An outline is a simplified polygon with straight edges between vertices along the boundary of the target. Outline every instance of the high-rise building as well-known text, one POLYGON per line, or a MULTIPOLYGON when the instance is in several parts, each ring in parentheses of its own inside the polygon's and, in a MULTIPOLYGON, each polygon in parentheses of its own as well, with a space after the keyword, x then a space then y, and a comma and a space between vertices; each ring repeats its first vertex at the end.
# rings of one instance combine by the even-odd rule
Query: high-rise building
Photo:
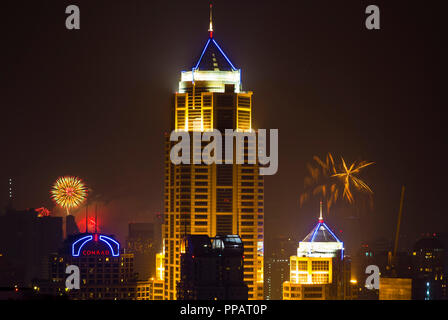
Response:
POLYGON ((36 294, 53 297, 64 297, 75 300, 163 300, 163 281, 154 278, 142 280, 137 280, 137 275, 134 271, 134 253, 124 253, 114 236, 95 233, 81 233, 67 237, 58 253, 49 254, 49 278, 34 281, 33 286, 36 294), (67 275, 66 270, 69 265, 78 266, 80 274, 80 289, 66 289, 66 283, 67 275))
MULTIPOLYGON (((186 235, 205 235, 210 236, 236 234, 240 236, 244 244, 244 280, 249 288, 249 299, 263 299, 263 279, 264 189, 263 180, 257 164, 210 164, 184 164, 174 165, 170 159, 170 150, 174 144, 167 135, 166 139, 164 224, 162 234, 164 241, 165 263, 165 299, 176 299, 176 289, 181 273, 180 266, 181 244, 186 235)), ((171 109, 171 129, 189 133, 190 137, 217 129, 224 135, 225 129, 230 129, 243 133, 255 133, 252 124, 252 92, 242 91, 241 70, 236 68, 214 38, 213 25, 210 18, 209 36, 203 49, 191 70, 181 72, 178 92, 174 93, 174 103, 171 109)), ((205 144, 201 144, 193 148, 201 150, 205 144)), ((248 155, 248 147, 243 152, 248 155)), ((225 151, 224 140, 222 146, 225 151)))
POLYGON ((322 216, 322 202, 321 204, 319 222, 307 236, 299 244, 297 251, 297 256, 291 256, 290 265, 290 280, 285 282, 283 286, 283 300, 345 300, 353 298, 354 289, 351 282, 351 277, 350 268, 351 264, 349 256, 344 256, 344 245, 325 223, 322 216))
POLYGON ((156 252, 155 248, 154 233, 154 223, 130 223, 127 240, 127 250, 134 254, 134 270, 138 275, 138 280, 147 280, 148 278, 155 277, 155 265, 154 256, 156 252))
POLYGON ((235 235, 218 236, 211 238, 206 235, 188 235, 186 241, 185 253, 181 254, 181 280, 178 284, 178 294, 177 298, 180 300, 248 300, 248 286, 244 283, 243 264, 243 244, 239 236, 235 235))
POLYGON ((135 295, 134 287, 136 278, 133 269, 133 254, 123 254, 120 250, 120 245, 113 236, 109 236, 93 233, 82 233, 70 236, 63 242, 61 249, 56 253, 49 255, 49 282, 45 281, 38 281, 36 284, 41 294, 58 295, 66 292, 70 299, 80 300, 95 299, 113 299, 118 298, 125 299, 135 295), (66 268, 70 265, 74 265, 78 267, 80 272, 80 289, 65 290, 67 277, 66 268), (121 287, 128 284, 130 284, 129 290, 121 290, 121 287))
POLYGON ((266 247, 264 266, 264 270, 265 274, 264 279, 264 292, 266 300, 282 300, 283 296, 283 284, 285 281, 289 281, 290 269, 290 257, 294 254, 297 249, 297 243, 295 239, 285 236, 276 236, 266 241, 266 247))

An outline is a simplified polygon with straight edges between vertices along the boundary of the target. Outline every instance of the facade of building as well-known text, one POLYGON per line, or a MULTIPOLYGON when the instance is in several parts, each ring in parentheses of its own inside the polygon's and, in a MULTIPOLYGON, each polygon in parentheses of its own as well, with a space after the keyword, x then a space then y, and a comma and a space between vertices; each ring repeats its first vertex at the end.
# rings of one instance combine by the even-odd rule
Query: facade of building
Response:
POLYGON ((285 281, 289 281, 290 271, 290 257, 297 251, 297 243, 293 238, 284 236, 276 236, 266 241, 266 247, 264 266, 264 270, 265 274, 264 279, 264 288, 265 300, 282 300, 283 296, 283 284, 285 281))
POLYGON ((180 300, 248 300, 248 286, 244 283, 243 260, 243 255, 244 251, 243 244, 239 236, 235 235, 218 236, 211 238, 205 235, 189 235, 186 239, 186 246, 185 251, 181 256, 181 280, 178 284, 178 293, 177 298, 180 300))
MULTIPOLYGON (((249 299, 263 299, 263 281, 264 187, 262 177, 256 164, 191 164, 173 164, 170 158, 170 151, 174 144, 167 135, 166 140, 165 160, 164 223, 162 232, 165 256, 165 299, 176 299, 176 287, 181 278, 181 243, 186 235, 206 235, 213 238, 218 235, 239 234, 244 244, 244 281, 249 286, 249 299)), ((241 70, 237 69, 223 51, 214 38, 212 23, 210 23, 209 37, 199 58, 191 70, 182 72, 178 91, 174 95, 174 103, 171 110, 171 130, 190 133, 190 137, 218 130, 224 135, 225 128, 244 133, 255 133, 252 127, 252 92, 243 92, 241 82, 241 70)), ((204 143, 195 146, 190 138, 192 150, 201 152, 204 147, 204 143)), ((247 156, 250 151, 246 147, 243 152, 247 156)), ((223 140, 223 151, 226 146, 223 140)))
POLYGON ((404 278, 390 278, 380 277, 379 300, 411 300, 412 296, 412 279, 404 278))
POLYGON ((264 290, 265 294, 265 300, 282 300, 283 294, 283 283, 289 280, 290 261, 286 258, 279 258, 275 257, 266 257, 264 262, 265 268, 265 286, 264 290))
POLYGON ((163 300, 164 294, 163 295, 164 289, 163 291, 164 282, 153 278, 154 279, 146 280, 147 281, 141 280, 137 281, 137 287, 136 300, 163 300))
POLYGON ((290 260, 290 280, 283 283, 283 300, 344 300, 353 299, 354 289, 351 282, 350 259, 348 256, 344 256, 344 245, 325 223, 322 217, 322 203, 319 221, 313 230, 299 244, 297 251, 297 256, 292 256, 290 260))

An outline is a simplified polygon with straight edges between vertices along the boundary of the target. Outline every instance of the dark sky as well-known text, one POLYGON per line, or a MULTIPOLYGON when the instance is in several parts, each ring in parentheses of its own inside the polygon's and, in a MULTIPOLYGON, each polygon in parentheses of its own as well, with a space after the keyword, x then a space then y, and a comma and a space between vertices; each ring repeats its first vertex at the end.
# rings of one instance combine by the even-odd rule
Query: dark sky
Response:
MULTIPOLYGON (((306 171, 306 164, 315 155, 324 156, 328 151, 349 161, 366 160, 377 163, 364 171, 364 179, 374 190, 374 211, 361 213, 361 219, 349 220, 343 210, 332 212, 328 219, 334 229, 366 241, 382 236, 392 237, 395 228, 401 185, 406 185, 402 232, 412 241, 419 233, 447 231, 448 219, 441 207, 446 198, 444 187, 446 173, 444 161, 445 135, 442 131, 442 88, 441 65, 446 34, 442 28, 443 14, 438 1, 368 1, 352 0, 274 1, 215 1, 215 37, 235 65, 243 70, 243 89, 254 92, 255 126, 259 128, 279 128, 279 172, 265 179, 265 226, 267 236, 282 234, 303 238, 316 222, 318 211, 317 199, 300 209, 298 201, 306 171), (381 31, 368 31, 364 25, 367 4, 378 4, 381 10, 381 31)), ((191 69, 208 37, 208 0, 166 1, 35 0, 31 1, 1 1, 1 130, 0 205, 7 204, 7 178, 14 177, 15 208, 53 206, 48 191, 58 176, 69 174, 82 177, 95 193, 107 202, 101 211, 103 230, 125 239, 128 221, 148 221, 163 208, 163 133, 168 130, 169 107, 182 70, 191 69), (81 31, 65 30, 65 6, 76 3, 81 9, 81 31)))

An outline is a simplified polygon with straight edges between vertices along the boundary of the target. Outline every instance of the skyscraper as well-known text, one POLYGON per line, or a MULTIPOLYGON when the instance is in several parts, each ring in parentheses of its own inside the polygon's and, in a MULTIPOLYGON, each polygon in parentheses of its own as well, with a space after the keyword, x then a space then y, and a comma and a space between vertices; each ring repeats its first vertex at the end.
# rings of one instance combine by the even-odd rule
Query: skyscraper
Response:
POLYGON ((353 295, 353 289, 350 281, 351 279, 350 268, 351 262, 349 257, 344 255, 344 244, 331 230, 324 221, 322 215, 322 202, 320 208, 320 215, 318 223, 304 239, 299 244, 297 251, 297 256, 291 256, 290 265, 290 281, 284 282, 283 289, 283 300, 341 300, 352 299, 353 295))
POLYGON ((277 236, 270 238, 266 243, 265 249, 264 273, 265 271, 264 284, 264 294, 266 300, 282 300, 283 284, 284 282, 289 280, 290 270, 290 257, 293 255, 297 248, 297 241, 293 238, 285 236, 277 236))
MULTIPOLYGON (((182 242, 188 234, 214 236, 219 235, 236 234, 240 236, 244 244, 244 280, 249 288, 249 299, 263 299, 263 277, 264 191, 263 180, 259 173, 258 164, 184 164, 174 165, 170 159, 170 150, 174 143, 166 136, 164 225, 162 234, 164 241, 165 263, 165 299, 176 299, 176 285, 180 278, 180 258, 182 242)), ((252 92, 242 91, 241 70, 236 68, 214 38, 211 8, 209 36, 199 57, 195 62, 191 70, 181 72, 178 92, 174 93, 174 103, 171 109, 171 129, 191 134, 218 130, 224 135, 225 128, 245 133, 254 133, 252 126, 252 92)), ((250 152, 245 148, 246 155, 250 152)))

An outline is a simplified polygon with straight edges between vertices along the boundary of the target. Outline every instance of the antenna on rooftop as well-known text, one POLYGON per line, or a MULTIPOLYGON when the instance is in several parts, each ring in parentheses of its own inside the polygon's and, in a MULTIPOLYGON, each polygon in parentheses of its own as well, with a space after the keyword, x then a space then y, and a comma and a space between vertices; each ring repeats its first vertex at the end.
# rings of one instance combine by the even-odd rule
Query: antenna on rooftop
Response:
POLYGON ((208 29, 210 36, 210 38, 213 38, 213 30, 214 32, 213 27, 213 5, 211 1, 210 3, 210 18, 209 31, 208 29))

